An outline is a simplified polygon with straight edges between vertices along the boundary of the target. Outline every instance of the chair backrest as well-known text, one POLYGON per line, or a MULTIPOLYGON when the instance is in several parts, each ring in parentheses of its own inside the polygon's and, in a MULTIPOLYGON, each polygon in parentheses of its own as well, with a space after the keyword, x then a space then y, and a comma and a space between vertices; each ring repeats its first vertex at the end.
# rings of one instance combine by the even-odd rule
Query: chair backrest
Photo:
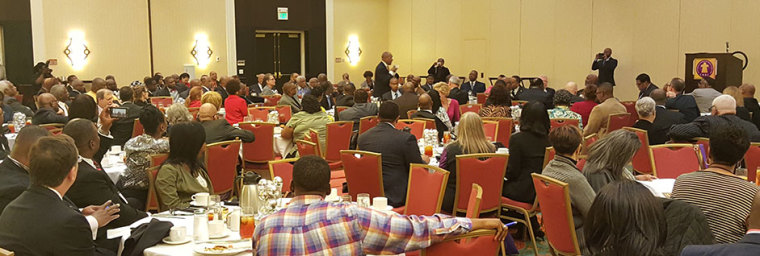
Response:
POLYGON ((323 154, 321 144, 319 139, 319 135, 317 131, 313 129, 309 129, 309 132, 305 135, 304 140, 306 140, 315 144, 316 146, 316 155, 321 156, 319 157, 324 157, 323 154))
POLYGON ((48 124, 42 124, 38 126, 45 128, 49 131, 54 130, 52 129, 63 128, 64 126, 64 124, 56 123, 52 123, 48 124))
POLYGON ((449 172, 440 168, 424 164, 410 164, 409 181, 407 189, 406 204, 404 211, 404 215, 421 215, 430 216, 440 211, 448 178, 449 172))
POLYGON ((359 134, 361 134, 374 127, 379 123, 379 119, 378 116, 368 116, 366 117, 360 118, 359 127, 359 134))
POLYGON ((145 170, 149 179, 149 187, 145 207, 146 211, 157 211, 160 209, 160 205, 158 195, 156 192, 155 184, 155 180, 160 167, 161 166, 153 166, 145 170))
POLYGON ((166 160, 168 159, 168 153, 163 153, 159 154, 154 154, 150 155, 150 167, 159 166, 166 160))
POLYGON ((592 144, 596 142, 599 138, 599 136, 595 133, 589 135, 584 137, 584 139, 583 146, 581 155, 587 155, 590 148, 592 144))
POLYGON ((344 150, 341 153, 341 160, 344 167, 345 177, 348 184, 348 192, 352 198, 357 198, 357 194, 362 193, 369 193, 371 198, 384 196, 384 191, 382 173, 382 158, 380 154, 366 151, 344 150))
POLYGON ((199 107, 189 107, 191 108, 187 108, 190 114, 192 115, 193 119, 196 119, 198 116, 199 111, 199 107))
POLYGON ((497 121, 491 121, 485 120, 487 121, 483 121, 483 128, 485 135, 486 139, 489 141, 496 141, 496 140, 499 130, 498 125, 499 127, 499 122, 497 121))
POLYGON ((477 184, 473 183, 468 202, 468 204, 465 218, 479 218, 479 211, 480 203, 482 200, 482 194, 483 192, 482 187, 477 184))
POLYGON ((749 148, 744 157, 746 165, 747 173, 747 180, 756 184, 760 184, 758 181, 757 173, 757 169, 760 168, 760 143, 751 143, 749 148))
POLYGON ((209 177, 214 189, 214 194, 223 194, 232 190, 234 186, 234 181, 237 173, 238 157, 242 141, 238 140, 233 140, 209 144, 206 146, 205 155, 205 163, 209 177))
MULTIPOLYGON (((495 230, 490 230, 483 229, 471 231, 465 234, 447 238, 440 242, 432 245, 420 251, 422 256, 434 255, 435 256, 449 256, 472 255, 498 255, 500 249, 503 249, 503 245, 503 241, 495 239, 495 230)), ((503 250, 501 255, 505 255, 503 250)))
POLYGON ((434 119, 424 118, 415 118, 412 120, 421 120, 426 122, 425 127, 425 129, 437 129, 436 121, 434 119))
POLYGON ((268 113, 274 109, 273 107, 250 107, 252 108, 248 108, 248 112, 251 117, 251 120, 256 121, 260 121, 264 122, 268 121, 268 113))
POLYGON ((551 247, 562 255, 570 254, 575 255, 581 255, 571 208, 571 203, 569 195, 569 188, 568 184, 552 178, 540 174, 532 173, 532 177, 538 201, 540 202, 543 219, 542 225, 545 230, 547 239, 551 247))
POLYGON ((635 109, 635 101, 622 101, 621 104, 625 106, 627 113, 629 113, 630 114, 629 119, 629 123, 631 127, 639 118, 638 119, 638 114, 635 109))
POLYGON ((473 112, 477 114, 478 114, 483 105, 480 104, 465 104, 459 106, 460 110, 460 113, 463 114, 467 112, 473 112))
POLYGON ((607 133, 620 129, 627 126, 631 126, 633 125, 629 123, 630 121, 630 113, 621 113, 617 114, 611 114, 608 116, 607 129, 607 133))
POLYGON ((141 135, 144 134, 144 129, 138 118, 137 117, 134 121, 132 133, 132 136, 130 137, 136 137, 141 135))
POLYGON ((456 186, 456 192, 453 210, 454 214, 465 211, 467 207, 467 200, 469 197, 470 189, 473 183, 478 184, 483 188, 484 194, 480 207, 480 212, 486 212, 494 210, 500 210, 501 196, 502 187, 509 156, 508 154, 467 154, 456 156, 457 179, 456 186))
POLYGON ((174 98, 166 96, 168 97, 151 97, 150 100, 151 104, 156 106, 157 107, 162 107, 167 108, 173 104, 173 99, 174 98))
POLYGON ((417 112, 419 111, 415 109, 411 110, 408 110, 407 113, 407 117, 410 119, 413 117, 411 116, 417 112))
POLYGON ((630 131, 634 133, 638 136, 639 141, 641 142, 641 146, 638 150, 633 157, 632 163, 633 169, 640 173, 647 174, 651 174, 652 172, 651 156, 649 148, 648 131, 630 127, 624 127, 624 129, 630 131))
POLYGON ((554 148, 550 146, 551 147, 546 147, 545 152, 542 168, 542 169, 546 167, 551 160, 555 157, 555 152, 554 148))
POLYGON ((400 119, 396 124, 396 129, 401 130, 402 130, 406 127, 408 127, 412 130, 410 131, 418 140, 423 137, 423 132, 425 128, 426 122, 424 121, 409 119, 400 119))
POLYGON ((335 106, 335 116, 339 116, 340 112, 341 112, 349 108, 350 107, 344 106, 335 106))
POLYGON ((243 143, 243 161, 252 162, 264 163, 275 159, 275 155, 273 146, 274 144, 274 129, 275 125, 270 123, 256 122, 243 122, 239 123, 239 128, 253 132, 256 139, 252 142, 248 143, 243 143))
POLYGON ((579 119, 569 118, 554 118, 550 120, 551 124, 551 128, 552 130, 558 127, 566 125, 570 125, 579 126, 580 121, 579 119))
POLYGON ((264 105, 267 106, 276 106, 282 96, 280 95, 269 95, 267 96, 263 96, 263 97, 265 100, 264 105))
POLYGON ((511 102, 512 106, 514 106, 521 105, 521 106, 527 103, 527 101, 519 100, 514 100, 512 101, 511 102))
POLYGON ((316 155, 318 156, 317 152, 318 148, 316 144, 312 142, 305 140, 296 140, 296 145, 299 156, 316 155))
POLYGON ((353 122, 349 121, 343 121, 341 122, 332 122, 327 124, 326 127, 327 132, 326 135, 325 156, 325 160, 329 161, 334 162, 340 161, 340 150, 348 150, 350 146, 350 143, 353 132, 353 122))
POLYGON ((700 157, 702 165, 706 168, 708 167, 708 159, 710 151, 709 138, 703 137, 697 137, 696 140, 696 144, 701 145, 702 145, 703 152, 700 152, 700 157))
POLYGON ((292 110, 290 105, 278 105, 274 109, 278 112, 279 118, 279 122, 284 124, 288 122, 292 116, 292 110))
POLYGON ((49 132, 53 135, 60 135, 62 132, 62 128, 53 128, 55 129, 50 129, 49 132))
POLYGON ((485 103, 487 99, 488 95, 484 93, 477 93, 476 98, 477 96, 477 103, 480 104, 485 104, 485 103))
POLYGON ((699 158, 699 147, 691 144, 664 144, 662 145, 658 145, 650 146, 650 150, 652 158, 651 164, 652 164, 653 175, 659 178, 677 178, 679 175, 696 171, 701 169, 699 158))
POLYGON ((498 130, 496 138, 496 142, 501 142, 505 147, 509 147, 509 142, 511 135, 513 131, 513 124, 514 120, 512 118, 496 117, 486 117, 482 119, 485 120, 496 121, 499 123, 498 130))
POLYGON ((15 254, 14 252, 1 248, 0 249, 0 256, 14 256, 15 254))
POLYGON ((277 160, 268 162, 269 170, 270 174, 270 178, 281 177, 283 182, 282 191, 284 193, 289 192, 291 183, 293 176, 292 177, 293 167, 293 163, 299 159, 297 158, 286 158, 288 159, 277 160))

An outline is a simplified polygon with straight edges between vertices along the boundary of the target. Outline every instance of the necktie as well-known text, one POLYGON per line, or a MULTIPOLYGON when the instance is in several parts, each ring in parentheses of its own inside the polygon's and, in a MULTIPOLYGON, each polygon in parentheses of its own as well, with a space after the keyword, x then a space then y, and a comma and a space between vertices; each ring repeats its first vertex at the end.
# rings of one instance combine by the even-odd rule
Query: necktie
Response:
POLYGON ((102 167, 101 166, 97 161, 93 161, 93 164, 98 171, 103 171, 102 167))

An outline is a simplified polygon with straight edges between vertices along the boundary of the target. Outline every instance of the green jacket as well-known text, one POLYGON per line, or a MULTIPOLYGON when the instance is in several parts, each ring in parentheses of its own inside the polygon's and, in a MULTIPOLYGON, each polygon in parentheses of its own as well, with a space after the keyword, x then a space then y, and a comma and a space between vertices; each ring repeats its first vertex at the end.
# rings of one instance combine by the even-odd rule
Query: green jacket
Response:
POLYGON ((189 207, 192 200, 191 196, 197 193, 206 192, 212 195, 214 190, 209 177, 204 169, 197 173, 206 180, 207 187, 201 186, 196 177, 192 176, 189 169, 183 166, 165 164, 159 170, 156 178, 155 187, 158 197, 161 211, 172 209, 180 209, 189 207))

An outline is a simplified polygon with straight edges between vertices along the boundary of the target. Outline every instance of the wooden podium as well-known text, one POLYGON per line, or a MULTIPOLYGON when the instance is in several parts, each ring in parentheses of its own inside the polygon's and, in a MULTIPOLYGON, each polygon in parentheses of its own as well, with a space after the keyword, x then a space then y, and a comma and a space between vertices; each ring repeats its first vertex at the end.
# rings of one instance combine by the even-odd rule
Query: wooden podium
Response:
POLYGON ((717 91, 721 91, 727 86, 739 86, 742 84, 743 68, 744 68, 742 60, 734 56, 737 52, 732 53, 686 53, 685 74, 686 92, 692 92, 697 86, 702 77, 711 77, 717 81, 712 87, 717 91))

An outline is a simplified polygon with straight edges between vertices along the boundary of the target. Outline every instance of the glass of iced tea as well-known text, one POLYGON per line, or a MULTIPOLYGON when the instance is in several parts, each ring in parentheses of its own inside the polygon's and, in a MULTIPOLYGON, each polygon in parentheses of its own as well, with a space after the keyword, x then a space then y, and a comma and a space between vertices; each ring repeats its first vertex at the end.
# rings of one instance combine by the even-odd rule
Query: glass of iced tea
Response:
POLYGON ((433 155, 433 147, 432 145, 428 145, 426 146, 425 146, 424 150, 424 154, 429 157, 432 157, 433 155))
POLYGON ((253 214, 242 214, 240 218, 240 227, 239 231, 240 233, 241 239, 247 239, 252 238, 255 228, 255 219, 253 214))
POLYGON ((445 131, 443 135, 443 144, 445 144, 449 143, 450 139, 451 139, 451 135, 449 131, 445 131))

